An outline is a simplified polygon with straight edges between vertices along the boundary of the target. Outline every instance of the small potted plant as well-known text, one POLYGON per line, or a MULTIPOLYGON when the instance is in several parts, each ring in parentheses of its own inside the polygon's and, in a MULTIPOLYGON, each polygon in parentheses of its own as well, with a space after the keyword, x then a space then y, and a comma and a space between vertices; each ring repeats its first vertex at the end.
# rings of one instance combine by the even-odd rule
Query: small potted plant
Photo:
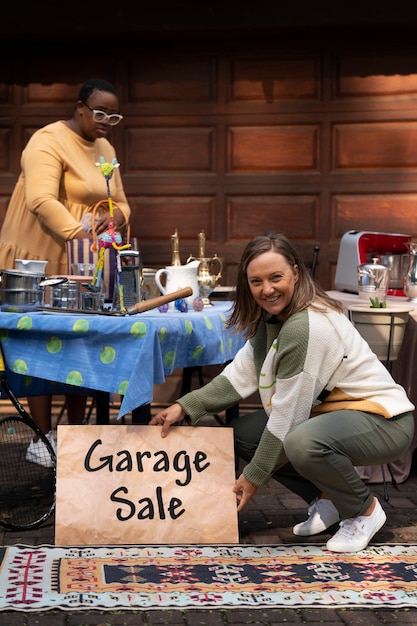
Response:
POLYGON ((409 313, 413 307, 406 304, 389 303, 388 306, 386 299, 370 298, 370 304, 365 304, 351 305, 348 307, 349 313, 349 317, 359 332, 368 343, 373 351, 381 361, 388 363, 398 358, 398 354, 402 344, 406 327, 409 317, 409 313))

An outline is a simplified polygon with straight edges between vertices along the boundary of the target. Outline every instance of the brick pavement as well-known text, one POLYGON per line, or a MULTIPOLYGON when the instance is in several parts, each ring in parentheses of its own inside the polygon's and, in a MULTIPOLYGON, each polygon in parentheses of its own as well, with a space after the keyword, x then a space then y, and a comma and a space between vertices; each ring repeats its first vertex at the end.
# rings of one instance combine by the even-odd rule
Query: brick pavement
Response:
MULTIPOLYGON (((9 612, 0 612, 0 626, 81 626, 163 625, 176 626, 236 626, 251 624, 270 626, 297 626, 304 624, 311 626, 353 626, 360 625, 369 626, 417 624, 417 609, 392 609, 381 606, 377 609, 337 609, 330 606, 316 609, 295 609, 287 608, 208 610, 193 609, 179 610, 127 611, 46 611, 33 613, 9 612)), ((297 538, 292 533, 292 525, 305 519, 306 504, 274 480, 268 485, 260 490, 239 516, 240 542, 247 544, 290 544, 305 543, 305 538, 297 538)), ((371 485, 387 513, 387 523, 372 540, 376 543, 417 543, 417 459, 414 460, 409 479, 397 488, 389 486, 389 502, 384 502, 382 485, 371 485)), ((51 520, 38 529, 22 532, 13 532, 0 529, 1 545, 25 544, 29 545, 54 544, 54 526, 51 520)), ((308 539, 310 543, 323 544, 330 535, 325 534, 308 539)))

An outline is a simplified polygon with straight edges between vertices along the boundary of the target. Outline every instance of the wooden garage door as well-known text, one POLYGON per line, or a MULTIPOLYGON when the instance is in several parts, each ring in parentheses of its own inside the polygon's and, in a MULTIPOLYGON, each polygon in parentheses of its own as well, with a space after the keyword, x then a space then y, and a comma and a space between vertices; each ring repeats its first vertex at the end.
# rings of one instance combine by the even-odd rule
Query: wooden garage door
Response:
POLYGON ((31 49, 29 53, 11 61, 0 87, 0 217, 1 221, 19 171, 20 152, 33 130, 51 121, 70 116, 79 87, 89 76, 98 75, 110 79, 118 90, 124 121, 114 131, 113 140, 117 149, 125 186, 133 210, 132 234, 138 238, 145 266, 160 267, 171 262, 170 235, 178 228, 182 261, 198 252, 197 234, 204 229, 208 257, 216 253, 225 261, 223 284, 231 284, 242 248, 253 235, 271 229, 283 231, 293 239, 308 260, 316 243, 321 247, 317 276, 325 288, 332 288, 340 237, 349 229, 417 233, 417 113, 417 51, 413 43, 374 37, 372 41, 328 40, 313 37, 308 41, 284 40, 184 43, 118 42, 117 53, 108 57, 104 74, 96 46, 84 47, 78 59, 66 45, 31 49))

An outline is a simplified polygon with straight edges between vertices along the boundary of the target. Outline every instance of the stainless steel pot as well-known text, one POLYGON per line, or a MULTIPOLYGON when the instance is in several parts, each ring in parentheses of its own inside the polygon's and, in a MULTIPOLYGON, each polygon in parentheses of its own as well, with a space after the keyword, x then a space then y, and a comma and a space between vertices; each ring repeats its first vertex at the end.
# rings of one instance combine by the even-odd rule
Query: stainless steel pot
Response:
POLYGON ((0 299, 2 304, 17 306, 26 305, 43 305, 45 298, 45 289, 41 284, 45 278, 45 274, 37 274, 26 272, 20 272, 16 270, 0 270, 0 299))
POLYGON ((394 289, 403 289, 404 285, 404 278, 407 272, 409 263, 409 254, 390 254, 388 255, 379 255, 379 261, 381 264, 389 267, 391 271, 390 272, 389 288, 394 289))

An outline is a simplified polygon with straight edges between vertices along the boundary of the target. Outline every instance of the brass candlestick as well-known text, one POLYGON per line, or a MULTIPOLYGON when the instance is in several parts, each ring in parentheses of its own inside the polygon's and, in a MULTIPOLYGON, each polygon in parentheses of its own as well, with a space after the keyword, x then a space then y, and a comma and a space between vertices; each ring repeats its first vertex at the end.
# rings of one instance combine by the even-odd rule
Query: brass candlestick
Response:
POLYGON ((179 241, 178 230, 176 229, 174 234, 172 235, 171 236, 172 254, 171 263, 172 266, 181 266, 181 261, 179 253, 179 241))

